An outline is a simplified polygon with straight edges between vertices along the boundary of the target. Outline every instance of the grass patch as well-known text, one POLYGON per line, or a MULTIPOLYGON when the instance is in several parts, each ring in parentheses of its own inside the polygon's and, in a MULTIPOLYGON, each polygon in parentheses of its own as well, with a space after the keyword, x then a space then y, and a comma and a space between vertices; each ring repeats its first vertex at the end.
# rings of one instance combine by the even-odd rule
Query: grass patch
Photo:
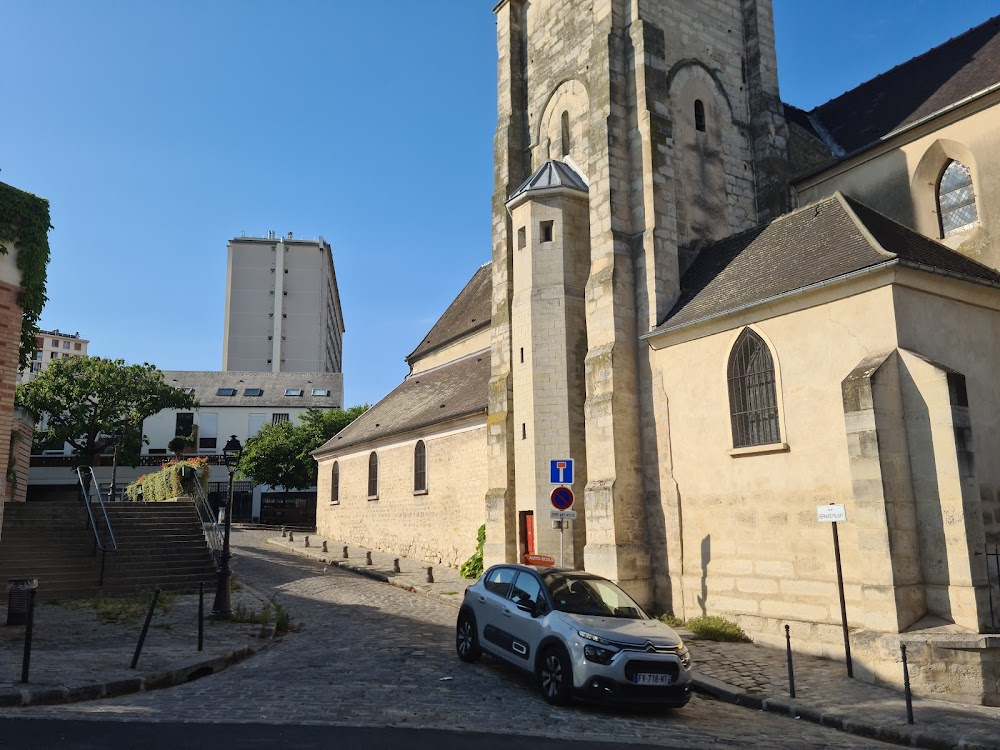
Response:
POLYGON ((685 627, 698 637, 707 640, 730 642, 749 643, 753 640, 734 622, 718 616, 705 615, 694 618, 686 622, 685 627))
POLYGON ((655 618, 673 628, 678 628, 683 627, 684 624, 682 620, 676 617, 671 613, 661 613, 655 618))
POLYGON ((237 603, 233 609, 232 622, 266 626, 274 622, 276 635, 283 635, 294 630, 290 614, 286 607, 272 599, 271 603, 265 603, 259 612, 246 606, 242 601, 237 603))
MULTIPOLYGON (((90 609, 94 610, 98 620, 106 624, 131 624, 137 622, 145 617, 152 599, 152 592, 119 597, 101 596, 59 601, 60 605, 75 609, 90 609)), ((169 613, 172 606, 176 601, 177 595, 171 592, 161 592, 157 600, 156 610, 160 613, 165 614, 169 613)))

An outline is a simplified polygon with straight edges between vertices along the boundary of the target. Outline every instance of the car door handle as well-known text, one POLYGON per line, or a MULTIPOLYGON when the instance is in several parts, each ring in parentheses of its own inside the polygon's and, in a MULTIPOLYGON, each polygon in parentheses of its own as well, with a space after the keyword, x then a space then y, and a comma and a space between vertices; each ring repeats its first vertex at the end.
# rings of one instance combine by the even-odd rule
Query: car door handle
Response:
POLYGON ((507 607, 503 607, 503 612, 504 616, 509 617, 510 617, 512 613, 511 612, 507 607))
POLYGON ((485 596, 480 596, 479 595, 478 600, 481 603, 485 603, 486 601, 486 600, 485 596))

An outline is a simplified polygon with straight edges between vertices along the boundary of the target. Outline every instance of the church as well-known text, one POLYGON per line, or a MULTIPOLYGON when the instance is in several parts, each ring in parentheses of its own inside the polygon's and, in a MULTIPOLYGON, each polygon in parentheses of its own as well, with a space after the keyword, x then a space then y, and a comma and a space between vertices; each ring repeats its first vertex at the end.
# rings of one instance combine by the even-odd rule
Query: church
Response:
POLYGON ((908 644, 915 690, 975 703, 1000 704, 1000 599, 996 550, 1000 532, 1000 18, 995 18, 806 113, 779 99, 771 0, 503 0, 496 6, 498 62, 492 253, 408 357, 408 377, 358 420, 315 452, 319 467, 317 527, 327 537, 455 566, 471 555, 484 524, 486 565, 544 555, 615 580, 644 605, 685 619, 708 613, 736 620, 760 643, 782 644, 789 623, 801 650, 843 660, 845 644, 830 523, 818 520, 823 506, 843 507, 838 525, 846 620, 858 678, 899 684, 899 643, 908 644), (550 517, 550 461, 573 458, 576 518, 562 531, 550 517))

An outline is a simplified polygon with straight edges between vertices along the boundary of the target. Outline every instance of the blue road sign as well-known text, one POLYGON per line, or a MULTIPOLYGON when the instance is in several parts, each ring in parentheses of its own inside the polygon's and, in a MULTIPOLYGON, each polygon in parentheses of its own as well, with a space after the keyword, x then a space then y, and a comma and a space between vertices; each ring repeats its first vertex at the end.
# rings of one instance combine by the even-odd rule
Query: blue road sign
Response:
POLYGON ((550 461, 550 484, 571 485, 574 481, 574 463, 573 459, 556 459, 550 461))
POLYGON ((559 511, 566 511, 573 505, 574 497, 572 490, 567 487, 560 486, 553 489, 550 495, 551 504, 559 511))

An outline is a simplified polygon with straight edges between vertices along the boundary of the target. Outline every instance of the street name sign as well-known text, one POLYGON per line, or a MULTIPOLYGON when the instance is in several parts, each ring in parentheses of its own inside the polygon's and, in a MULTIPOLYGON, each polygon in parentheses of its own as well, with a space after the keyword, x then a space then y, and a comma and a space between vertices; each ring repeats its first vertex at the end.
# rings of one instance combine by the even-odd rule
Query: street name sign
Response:
POLYGON ((830 504, 826 505, 817 505, 817 522, 844 522, 847 520, 845 506, 842 504, 830 504))
POLYGON ((555 459, 550 461, 550 483, 560 485, 570 485, 574 483, 574 460, 570 458, 568 459, 555 459))

